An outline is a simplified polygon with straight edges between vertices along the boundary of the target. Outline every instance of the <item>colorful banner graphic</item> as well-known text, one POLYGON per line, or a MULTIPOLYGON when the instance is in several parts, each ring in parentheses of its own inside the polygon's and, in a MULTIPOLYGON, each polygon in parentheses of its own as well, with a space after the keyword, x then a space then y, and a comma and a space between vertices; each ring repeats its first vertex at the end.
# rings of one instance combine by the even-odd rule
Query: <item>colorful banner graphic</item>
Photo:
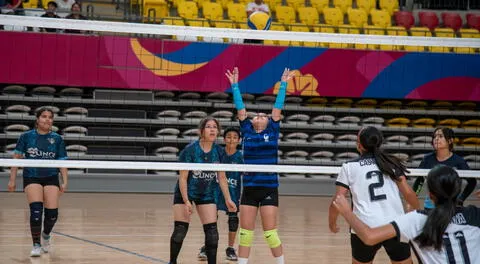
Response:
POLYGON ((0 48, 2 52, 0 63, 0 83, 9 84, 44 85, 161 90, 197 91, 208 92, 229 90, 229 84, 224 75, 226 70, 238 65, 240 72, 240 86, 242 93, 267 94, 274 92, 284 68, 288 67, 296 72, 296 77, 287 88, 290 95, 382 98, 480 101, 480 54, 428 53, 333 49, 298 47, 288 47, 197 42, 184 42, 170 40, 108 36, 57 34, 0 31, 0 48))

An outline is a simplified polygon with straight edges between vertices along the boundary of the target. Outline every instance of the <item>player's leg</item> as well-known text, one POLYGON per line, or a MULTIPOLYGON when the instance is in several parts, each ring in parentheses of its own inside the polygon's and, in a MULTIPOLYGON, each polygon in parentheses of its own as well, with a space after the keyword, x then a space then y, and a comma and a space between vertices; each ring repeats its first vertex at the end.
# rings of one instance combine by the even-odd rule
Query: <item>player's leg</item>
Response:
POLYGON ((276 258, 278 264, 284 264, 283 247, 281 241, 279 237, 277 229, 278 201, 278 189, 267 188, 263 199, 260 203, 260 212, 262 221, 262 225, 264 232, 264 237, 268 245, 271 250, 272 255, 276 258))
POLYGON ((58 218, 58 209, 60 192, 59 185, 59 181, 58 176, 54 177, 49 177, 43 189, 44 195, 44 225, 42 235, 43 242, 42 243, 42 248, 45 253, 49 252, 50 246, 50 234, 58 218))
POLYGON ((239 225, 239 220, 238 213, 229 212, 227 213, 228 217, 228 225, 229 229, 228 236, 228 246, 226 250, 227 259, 232 261, 236 261, 239 259, 238 258, 235 251, 234 246, 236 236, 239 225))
POLYGON ((174 229, 170 241, 170 264, 177 264, 177 259, 179 254, 185 237, 188 231, 191 216, 186 212, 186 207, 182 199, 178 195, 174 195, 173 215, 174 217, 174 229))
POLYGON ((27 196, 27 200, 29 204, 30 210, 30 227, 33 244, 33 248, 29 256, 35 257, 39 257, 42 251, 41 246, 41 237, 42 222, 43 212, 43 188, 38 179, 34 179, 24 178, 24 190, 27 196))
POLYGON ((368 264, 372 263, 376 254, 376 253, 381 246, 381 244, 370 246, 366 245, 357 235, 353 234, 351 234, 351 243, 352 259, 352 263, 355 264, 368 264))
POLYGON ((217 257, 218 243, 219 237, 217 225, 217 211, 216 204, 212 201, 211 203, 197 204, 196 209, 197 207, 198 214, 203 225, 205 236, 205 250, 207 257, 208 264, 215 264, 217 263, 216 259, 217 257))
POLYGON ((253 242, 256 216, 257 216, 259 202, 258 201, 255 189, 250 188, 246 187, 243 191, 241 199, 240 212, 240 224, 239 241, 238 260, 238 264, 247 264, 250 253, 250 248, 253 242))
POLYGON ((388 254, 392 264, 410 264, 414 262, 412 262, 410 245, 407 243, 403 243, 394 238, 395 239, 390 239, 385 241, 382 243, 387 253, 388 254))

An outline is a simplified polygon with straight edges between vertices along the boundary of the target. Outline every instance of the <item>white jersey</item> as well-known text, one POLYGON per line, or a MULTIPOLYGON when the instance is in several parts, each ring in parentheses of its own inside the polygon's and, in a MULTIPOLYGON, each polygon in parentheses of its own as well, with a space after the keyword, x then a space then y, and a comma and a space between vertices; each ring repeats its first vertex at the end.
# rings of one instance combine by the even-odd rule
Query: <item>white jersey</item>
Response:
POLYGON ((336 181, 336 185, 349 189, 352 197, 353 205, 353 213, 366 224, 370 227, 378 227, 389 223, 399 216, 405 214, 397 184, 390 176, 384 175, 379 169, 373 156, 369 155, 363 155, 360 158, 344 163, 336 181))
POLYGON ((403 242, 411 241, 413 247, 419 258, 420 263, 437 264, 480 264, 480 209, 474 206, 469 206, 464 208, 457 208, 457 213, 452 219, 443 236, 443 245, 440 252, 431 247, 425 248, 420 248, 418 244, 414 239, 421 234, 424 225, 427 219, 427 214, 423 211, 414 211, 400 217, 392 223, 397 233, 397 237, 403 242))

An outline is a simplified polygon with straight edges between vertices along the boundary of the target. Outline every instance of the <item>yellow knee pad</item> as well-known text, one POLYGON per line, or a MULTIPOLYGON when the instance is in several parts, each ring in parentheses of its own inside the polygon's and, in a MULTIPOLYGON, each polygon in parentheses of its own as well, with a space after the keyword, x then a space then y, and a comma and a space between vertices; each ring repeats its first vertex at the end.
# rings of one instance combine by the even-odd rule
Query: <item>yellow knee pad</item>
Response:
POLYGON ((249 247, 251 246, 253 241, 254 235, 254 231, 241 228, 240 227, 239 238, 239 244, 240 246, 249 247))
POLYGON ((281 241, 278 235, 277 230, 278 229, 274 229, 272 230, 264 231, 264 237, 267 243, 270 248, 276 248, 280 246, 281 245, 281 241))

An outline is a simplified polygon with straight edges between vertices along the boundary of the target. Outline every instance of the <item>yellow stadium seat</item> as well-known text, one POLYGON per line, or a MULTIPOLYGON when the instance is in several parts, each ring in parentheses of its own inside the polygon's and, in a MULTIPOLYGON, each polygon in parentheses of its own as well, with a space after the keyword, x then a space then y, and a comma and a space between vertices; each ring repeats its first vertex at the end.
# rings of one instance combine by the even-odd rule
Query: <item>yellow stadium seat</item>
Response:
POLYGON ((203 4, 209 2, 209 0, 191 0, 197 3, 197 7, 200 9, 201 8, 203 8, 203 4))
MULTIPOLYGON (((25 8, 37 8, 39 3, 39 0, 30 0, 27 2, 23 2, 22 4, 24 9, 25 8)), ((44 5, 45 7, 47 6, 45 5, 44 5)), ((48 2, 47 3, 48 5, 48 2)))
MULTIPOLYGON (((480 34, 478 30, 474 29, 463 29, 463 28, 459 30, 460 36, 462 38, 480 38, 480 34)), ((475 49, 466 47, 456 47, 455 49, 454 47, 454 52, 459 53, 475 53, 475 49)))
POLYGON ((336 7, 340 8, 343 14, 347 13, 347 10, 352 7, 352 0, 333 0, 333 5, 336 7))
MULTIPOLYGON (((435 28, 434 32, 435 32, 436 37, 454 38, 455 36, 455 32, 450 28, 435 28)), ((451 49, 450 47, 446 47, 443 46, 439 47, 430 47, 430 51, 435 52, 443 53, 447 53, 451 51, 451 49)))
POLYGON ((236 3, 231 3, 228 5, 227 12, 229 19, 230 19, 236 22, 247 22, 246 7, 244 4, 236 3))
POLYGON ((237 28, 242 29, 249 29, 249 28, 246 22, 242 23, 241 22, 237 22, 237 24, 236 22, 237 28))
POLYGON ((143 2, 144 8, 143 6, 144 14, 144 18, 147 18, 147 21, 156 22, 160 22, 162 18, 167 17, 168 17, 168 5, 166 1, 164 0, 146 0, 143 2))
POLYGON ((438 125, 441 126, 452 128, 456 128, 461 124, 460 120, 452 118, 448 119, 445 119, 438 122, 438 125))
MULTIPOLYGON (((408 33, 404 27, 400 27, 394 26, 396 27, 387 27, 386 31, 387 33, 387 35, 398 36, 408 36, 408 33)), ((404 48, 404 46, 398 45, 383 45, 381 46, 387 46, 391 49, 389 50, 400 50, 404 48)))
POLYGON ((336 26, 343 24, 343 14, 340 8, 334 7, 336 8, 330 8, 328 7, 323 9, 326 24, 336 26))
POLYGON ((478 137, 471 137, 463 139, 462 144, 464 146, 480 146, 480 138, 478 137))
POLYGON ((218 28, 235 28, 235 25, 233 21, 231 20, 218 20, 216 21, 212 21, 214 22, 214 26, 218 28))
MULTIPOLYGON (((336 33, 335 31, 335 27, 331 26, 333 25, 320 24, 320 25, 314 27, 314 31, 316 32, 327 33, 336 33)), ((337 49, 344 48, 348 48, 348 44, 340 43, 332 43, 322 42, 317 44, 319 45, 317 46, 328 48, 339 48, 337 49)))
MULTIPOLYGON (((216 2, 221 4, 222 8, 226 10, 227 8, 228 10, 228 5, 232 3, 235 3, 231 0, 218 0, 220 1, 216 1, 216 2)), ((244 10, 245 12, 245 9, 244 10)))
MULTIPOLYGON (((270 12, 275 12, 277 6, 281 6, 283 2, 281 1, 283 0, 267 0, 265 1, 264 1, 268 6, 270 10, 270 12)), ((250 0, 245 0, 247 4, 252 1, 250 0)))
POLYGON ((212 20, 219 20, 223 19, 223 10, 222 6, 218 3, 214 2, 204 2, 203 7, 203 14, 204 18, 212 20))
POLYGON ((372 10, 370 14, 371 14, 372 22, 374 26, 385 28, 389 26, 391 26, 391 17, 387 11, 383 10, 372 10))
POLYGON ((402 102, 398 100, 387 100, 383 102, 382 102, 379 107, 382 109, 400 109, 402 106, 402 102))
POLYGON ((178 10, 177 8, 179 16, 188 19, 193 19, 198 18, 198 8, 196 3, 192 1, 187 1, 179 3, 178 10))
MULTIPOLYGON (((431 37, 432 35, 431 31, 426 27, 413 27, 410 29, 411 35, 412 36, 431 37)), ((429 50, 428 49, 427 47, 419 46, 406 46, 404 47, 406 51, 425 51, 425 49, 429 50)))
POLYGON ((190 19, 186 20, 186 21, 189 26, 202 27, 210 27, 209 21, 206 19, 201 18, 198 18, 194 19, 190 19))
MULTIPOLYGON (((187 0, 172 0, 173 4, 173 6, 178 8, 178 7, 180 4, 181 3, 187 0)), ((139 0, 133 0, 136 1, 141 1, 139 0)))
POLYGON ((355 107, 358 108, 375 108, 377 104, 377 100, 373 99, 361 99, 355 103, 355 107))
POLYGON ((185 26, 185 23, 183 18, 177 17, 167 17, 163 18, 163 23, 167 25, 185 26))
POLYGON ((298 8, 299 21, 307 25, 312 26, 315 24, 318 24, 319 20, 319 15, 317 11, 314 7, 302 7, 298 8))
POLYGON ((393 118, 389 120, 386 122, 387 126, 392 127, 408 127, 408 126, 410 123, 410 119, 402 117, 397 117, 399 118, 393 118))
POLYGON ((349 8, 347 12, 350 25, 354 26, 355 27, 361 28, 368 23, 368 16, 366 12, 362 9, 357 9, 349 8))
MULTIPOLYGON (((308 32, 310 31, 309 27, 305 24, 301 23, 294 23, 296 24, 292 24, 288 25, 288 27, 289 31, 302 32, 308 32)), ((303 44, 302 42, 298 41, 290 41, 290 45, 293 46, 302 46, 303 44)))
POLYGON ((303 46, 308 47, 318 47, 319 45, 319 43, 315 42, 303 42, 303 46))
POLYGON ((454 105, 450 102, 446 101, 436 101, 431 105, 432 109, 439 110, 450 110, 453 106, 454 105))
POLYGON ((329 1, 331 0, 310 0, 312 7, 316 8, 319 14, 321 14, 323 13, 323 9, 329 6, 329 1))
POLYGON ((353 100, 349 98, 338 98, 331 102, 332 107, 343 108, 350 108, 353 103, 353 100))
POLYGON ((480 120, 476 119, 471 119, 473 120, 470 120, 463 122, 462 127, 466 129, 479 129, 480 127, 480 120))
POLYGON ((408 103, 407 106, 408 109, 415 109, 424 110, 428 105, 429 104, 425 101, 421 101, 417 100, 408 103))
POLYGON ((370 13, 372 9, 375 9, 376 5, 376 0, 357 0, 357 7, 364 10, 368 15, 370 13))
POLYGON ((273 45, 271 46, 275 45, 278 45, 278 41, 270 40, 264 40, 263 43, 265 45, 273 45))
MULTIPOLYGON (((364 28, 364 32, 365 34, 374 35, 384 35, 385 33, 384 29, 374 26, 365 26, 364 28)), ((376 44, 368 44, 367 47, 367 49, 379 49, 380 47, 380 45, 376 44)))
POLYGON ((420 118, 412 121, 412 125, 413 127, 422 128, 433 128, 434 124, 435 124, 435 120, 431 118, 420 118))
POLYGON ((389 14, 391 16, 397 11, 399 10, 399 1, 397 0, 381 0, 379 1, 380 7, 381 9, 386 10, 389 14))
POLYGON ((301 7, 305 7, 305 0, 286 0, 287 4, 287 5, 292 7, 296 10, 301 7))
POLYGON ((462 102, 456 105, 455 109, 453 110, 468 111, 475 111, 477 104, 473 102, 468 102, 462 102))
POLYGON ((276 16, 279 23, 288 24, 295 23, 296 17, 295 11, 292 7, 288 6, 277 6, 276 9, 276 16))

